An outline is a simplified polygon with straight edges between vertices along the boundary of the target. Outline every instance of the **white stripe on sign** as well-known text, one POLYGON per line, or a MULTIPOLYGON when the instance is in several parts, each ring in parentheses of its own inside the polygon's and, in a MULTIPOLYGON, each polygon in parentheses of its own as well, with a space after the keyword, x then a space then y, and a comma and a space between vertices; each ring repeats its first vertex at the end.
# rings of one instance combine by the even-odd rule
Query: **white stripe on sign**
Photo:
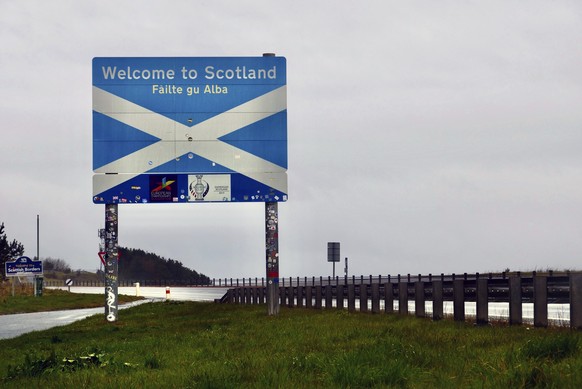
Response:
MULTIPOLYGON (((185 125, 96 87, 93 87, 93 110, 158 138, 161 140, 94 170, 98 173, 117 173, 121 171, 130 171, 136 174, 121 177, 119 184, 173 160, 177 157, 191 152, 234 171, 238 172, 287 194, 287 183, 282 181, 274 182, 264 182, 264 173, 277 173, 286 172, 285 168, 221 141, 218 138, 273 115, 286 109, 286 85, 275 90, 258 97, 191 127, 185 125), (191 137, 197 142, 187 140, 191 137), (170 148, 168 142, 172 143, 170 148), (114 107, 116 112, 112 112, 114 107)), ((106 185, 100 193, 113 187, 106 185)))

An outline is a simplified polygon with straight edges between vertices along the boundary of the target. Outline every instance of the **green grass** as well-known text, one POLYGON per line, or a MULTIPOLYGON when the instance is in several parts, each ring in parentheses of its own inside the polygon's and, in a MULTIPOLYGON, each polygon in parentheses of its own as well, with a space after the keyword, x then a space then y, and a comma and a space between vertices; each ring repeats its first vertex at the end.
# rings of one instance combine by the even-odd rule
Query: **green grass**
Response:
MULTIPOLYGON (((83 308, 104 307, 105 303, 105 293, 101 294, 87 294, 69 293, 68 291, 52 289, 43 289, 43 296, 33 296, 32 288, 28 288, 27 290, 21 289, 13 297, 8 288, 6 288, 0 295, 0 315, 9 314, 61 310, 83 308)), ((119 295, 119 302, 120 304, 141 299, 140 297, 119 295)))
POLYGON ((481 327, 449 321, 433 321, 395 315, 376 315, 333 310, 282 309, 277 317, 267 317, 266 307, 186 302, 166 302, 145 304, 121 311, 118 323, 107 323, 101 314, 70 325, 0 341, 0 386, 16 388, 29 387, 159 388, 292 388, 429 387, 458 388, 582 387, 581 333, 562 329, 533 329, 501 326, 481 327))

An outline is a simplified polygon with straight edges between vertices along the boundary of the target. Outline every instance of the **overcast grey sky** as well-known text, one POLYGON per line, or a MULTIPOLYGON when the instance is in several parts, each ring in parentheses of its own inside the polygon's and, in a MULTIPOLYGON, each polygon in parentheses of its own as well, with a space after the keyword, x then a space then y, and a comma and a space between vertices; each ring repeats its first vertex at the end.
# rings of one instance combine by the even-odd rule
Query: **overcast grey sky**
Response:
MULTIPOLYGON (((582 3, 578 1, 215 1, 53 1, 0 0, 0 210, 8 237, 24 243, 27 256, 36 256, 36 214, 41 215, 40 256, 65 259, 72 267, 93 270, 99 266, 97 230, 104 225, 104 206, 92 204, 92 132, 91 61, 93 57, 259 56, 268 51, 287 58, 287 89, 289 166, 289 202, 279 204, 281 277, 331 275, 331 265, 326 260, 327 241, 341 241, 341 257, 350 257, 350 274, 442 273, 511 270, 580 269, 582 250, 582 3)), ((264 234, 264 204, 218 204, 120 205, 120 245, 153 252, 213 277, 262 277, 265 273, 264 234)))

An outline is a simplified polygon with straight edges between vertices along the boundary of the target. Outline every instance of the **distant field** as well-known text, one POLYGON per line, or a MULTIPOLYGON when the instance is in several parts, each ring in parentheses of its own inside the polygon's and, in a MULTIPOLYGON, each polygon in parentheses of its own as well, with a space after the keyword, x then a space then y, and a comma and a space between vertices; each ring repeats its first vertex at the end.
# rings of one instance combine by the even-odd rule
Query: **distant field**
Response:
POLYGON ((480 327, 446 320, 438 322, 406 316, 351 313, 341 310, 315 310, 282 308, 279 316, 267 317, 265 306, 250 306, 189 302, 164 302, 145 304, 124 310, 118 322, 108 325, 100 315, 70 325, 0 341, 0 378, 2 386, 16 388, 28 387, 59 388, 65 387, 126 388, 173 387, 229 388, 262 387, 318 387, 327 388, 350 387, 407 387, 416 388, 439 387, 495 387, 512 388, 540 386, 566 388, 582 387, 581 333, 562 329, 541 329, 499 326, 480 327))

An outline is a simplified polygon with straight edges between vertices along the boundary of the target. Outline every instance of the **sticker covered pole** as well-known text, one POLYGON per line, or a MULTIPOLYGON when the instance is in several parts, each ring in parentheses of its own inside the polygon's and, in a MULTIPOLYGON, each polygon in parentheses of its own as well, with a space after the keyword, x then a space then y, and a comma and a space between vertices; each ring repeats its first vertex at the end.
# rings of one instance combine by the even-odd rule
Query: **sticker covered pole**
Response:
POLYGON ((104 235, 105 247, 105 315, 108 322, 113 322, 117 321, 118 315, 118 204, 107 204, 105 207, 105 237, 104 235))
POLYGON ((279 312, 279 262, 278 227, 278 202, 265 202, 265 218, 266 222, 265 226, 266 232, 266 254, 267 292, 266 294, 267 300, 268 315, 277 315, 279 312))

